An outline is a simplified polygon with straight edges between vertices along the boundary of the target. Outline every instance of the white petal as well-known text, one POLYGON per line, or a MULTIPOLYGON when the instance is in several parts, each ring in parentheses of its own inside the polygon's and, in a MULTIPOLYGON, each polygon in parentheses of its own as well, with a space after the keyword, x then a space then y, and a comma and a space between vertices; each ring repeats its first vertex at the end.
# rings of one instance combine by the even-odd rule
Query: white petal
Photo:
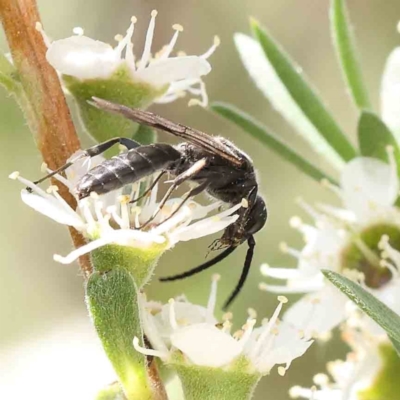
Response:
POLYGON ((21 198, 23 202, 36 211, 50 218, 59 223, 70 226, 73 226, 78 229, 83 228, 84 224, 81 218, 71 209, 71 212, 67 212, 58 200, 49 195, 49 196, 45 198, 41 196, 34 193, 31 193, 26 190, 21 190, 21 198))
POLYGON ((396 137, 398 142, 400 142, 400 47, 394 49, 388 58, 382 78, 381 89, 381 112, 383 120, 392 130, 396 137))
POLYGON ((47 52, 46 57, 49 63, 62 74, 70 75, 80 79, 103 78, 108 77, 115 69, 119 65, 120 59, 111 46, 105 43, 83 36, 73 36, 68 38, 55 41, 51 44, 47 52))
POLYGON ((142 70, 135 72, 135 76, 155 86, 162 86, 178 80, 190 79, 194 79, 207 74, 211 71, 211 65, 205 60, 196 56, 186 56, 184 57, 169 58, 164 60, 156 61, 150 64, 150 66, 142 70))
POLYGON ((258 42, 250 37, 239 33, 235 33, 234 38, 235 44, 244 65, 257 86, 281 115, 300 132, 303 137, 319 152, 325 156, 335 167, 340 168, 343 166, 343 162, 323 139, 315 128, 306 117, 280 80, 274 69, 267 59, 261 47, 258 42))
POLYGON ((374 212, 377 206, 388 207, 393 205, 397 197, 399 190, 398 179, 393 180, 393 171, 389 165, 379 160, 371 158, 361 157, 352 160, 344 167, 341 177, 341 184, 343 200, 346 207, 355 213, 361 220, 374 212))
POLYGON ((298 269, 294 268, 279 268, 271 267, 267 264, 263 264, 260 268, 261 273, 265 276, 274 278, 279 279, 290 279, 299 278, 300 276, 300 272, 298 269))
POLYGON ((234 339, 229 335, 212 325, 204 323, 189 326, 185 328, 179 329, 171 335, 171 341, 174 346, 180 350, 196 365, 212 367, 221 367, 233 361, 242 351, 242 346, 234 339))
POLYGON ((227 217, 220 219, 216 217, 207 218, 185 227, 179 228, 173 231, 170 235, 170 240, 174 243, 181 241, 187 241, 199 238, 204 236, 211 235, 226 228, 228 226, 236 221, 239 215, 235 215, 233 216, 227 217))
POLYGON ((326 287, 319 292, 313 294, 309 294, 305 296, 287 310, 282 319, 305 333, 306 337, 310 337, 328 332, 346 318, 346 305, 348 301, 347 297, 331 285, 326 285, 326 287))

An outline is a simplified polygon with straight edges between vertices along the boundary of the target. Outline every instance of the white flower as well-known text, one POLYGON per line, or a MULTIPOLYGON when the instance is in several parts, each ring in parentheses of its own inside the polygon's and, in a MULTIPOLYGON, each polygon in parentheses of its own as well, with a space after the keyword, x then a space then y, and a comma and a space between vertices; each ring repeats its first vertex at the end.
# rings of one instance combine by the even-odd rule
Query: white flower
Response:
POLYGON ((80 80, 101 79, 109 79, 119 68, 124 67, 130 73, 132 81, 147 83, 156 88, 161 89, 167 85, 166 91, 155 102, 165 103, 173 101, 187 92, 201 97, 201 101, 196 100, 196 103, 207 106, 207 96, 204 83, 200 78, 211 71, 211 67, 207 60, 219 44, 219 38, 215 38, 214 43, 207 52, 199 56, 190 56, 182 55, 171 57, 173 51, 179 35, 183 28, 179 24, 172 25, 175 32, 169 43, 165 46, 153 58, 151 51, 157 12, 153 9, 145 41, 143 53, 140 59, 136 59, 133 50, 132 39, 136 23, 136 18, 132 17, 130 25, 125 36, 117 35, 115 39, 119 42, 115 48, 110 45, 85 36, 81 28, 74 28, 76 35, 52 42, 45 34, 40 24, 36 28, 41 32, 48 47, 46 58, 52 66, 62 74, 72 76, 80 80))
POLYGON ((267 375, 275 365, 284 364, 277 370, 282 376, 288 368, 292 361, 304 354, 312 342, 304 337, 300 331, 278 320, 283 304, 288 300, 282 296, 278 297, 279 304, 271 319, 258 328, 254 329, 256 321, 253 317, 255 312, 251 310, 251 315, 240 331, 231 335, 231 314, 224 315, 224 322, 219 324, 214 315, 218 277, 216 274, 213 279, 207 307, 191 304, 184 298, 172 300, 167 304, 147 303, 143 299, 142 316, 144 331, 152 345, 153 349, 146 349, 139 346, 139 340, 135 337, 134 344, 136 349, 144 354, 161 357, 165 362, 174 362, 173 354, 181 352, 184 357, 184 361, 190 365, 204 366, 228 370, 234 368, 236 360, 244 358, 247 362, 247 373, 267 375))
POLYGON ((398 142, 400 142, 400 48, 398 47, 392 51, 387 60, 382 77, 381 88, 381 94, 380 98, 381 102, 381 114, 383 120, 393 132, 398 142))
POLYGON ((300 398, 312 400, 359 400, 359 393, 371 387, 382 368, 383 362, 377 343, 373 343, 366 341, 361 335, 355 335, 352 339, 351 344, 354 350, 347 355, 346 361, 339 360, 328 363, 327 369, 334 382, 330 381, 327 375, 323 374, 317 374, 314 378, 314 382, 316 386, 310 389, 297 386, 291 388, 289 393, 291 398, 300 398))
POLYGON ((59 223, 73 227, 89 239, 89 243, 73 251, 66 257, 55 255, 55 260, 66 264, 72 262, 82 255, 108 244, 146 248, 154 244, 163 244, 166 248, 170 248, 180 241, 186 241, 212 234, 224 229, 238 218, 238 215, 231 215, 242 206, 239 204, 210 217, 205 218, 207 214, 221 206, 222 202, 215 202, 207 206, 203 206, 192 200, 187 201, 175 215, 168 218, 182 200, 178 198, 170 199, 152 222, 143 231, 139 228, 150 218, 157 207, 157 185, 153 190, 150 195, 141 207, 130 203, 130 199, 138 197, 139 183, 124 188, 124 194, 119 190, 100 196, 93 194, 88 198, 79 201, 75 194, 75 184, 89 169, 103 160, 101 155, 89 160, 80 158, 81 150, 73 155, 70 159, 79 159, 66 171, 67 179, 59 175, 54 176, 67 187, 76 198, 78 205, 76 210, 72 209, 59 194, 57 186, 51 186, 45 191, 30 181, 22 177, 16 172, 9 176, 13 179, 17 179, 29 188, 21 191, 21 199, 29 206, 59 223))
POLYGON ((299 259, 297 269, 272 268, 267 265, 261 266, 261 272, 267 277, 286 280, 286 285, 259 284, 261 289, 281 293, 309 293, 285 313, 284 319, 296 326, 312 313, 312 317, 307 326, 307 335, 323 334, 339 324, 352 311, 351 304, 343 294, 324 279, 320 269, 326 269, 349 274, 379 298, 392 286, 398 284, 390 279, 399 275, 394 272, 398 265, 392 267, 386 262, 381 262, 378 246, 382 234, 400 236, 400 213, 394 204, 397 198, 399 187, 397 169, 391 147, 388 151, 390 165, 372 158, 356 158, 349 162, 341 173, 340 188, 326 183, 339 197, 345 208, 338 208, 322 204, 318 205, 318 211, 300 200, 300 204, 311 215, 315 222, 315 227, 305 224, 296 216, 291 221, 292 226, 302 233, 306 242, 305 247, 300 251, 290 248, 285 244, 281 245, 283 251, 299 259), (371 238, 373 234, 377 237, 374 242, 371 238), (364 264, 356 260, 365 260, 364 264))

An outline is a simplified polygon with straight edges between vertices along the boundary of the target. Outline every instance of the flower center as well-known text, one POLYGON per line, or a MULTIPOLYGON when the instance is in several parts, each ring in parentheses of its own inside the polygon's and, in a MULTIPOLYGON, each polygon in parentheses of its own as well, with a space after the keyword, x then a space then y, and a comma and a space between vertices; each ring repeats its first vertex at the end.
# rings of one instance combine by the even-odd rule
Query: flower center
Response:
POLYGON ((381 223, 368 227, 355 236, 352 242, 345 247, 341 255, 341 269, 355 270, 363 273, 365 278, 365 284, 371 288, 380 288, 390 280, 392 275, 389 269, 381 266, 380 262, 381 258, 381 251, 379 248, 379 243, 383 235, 387 235, 390 239, 391 246, 396 250, 400 250, 400 228, 394 225, 381 223))

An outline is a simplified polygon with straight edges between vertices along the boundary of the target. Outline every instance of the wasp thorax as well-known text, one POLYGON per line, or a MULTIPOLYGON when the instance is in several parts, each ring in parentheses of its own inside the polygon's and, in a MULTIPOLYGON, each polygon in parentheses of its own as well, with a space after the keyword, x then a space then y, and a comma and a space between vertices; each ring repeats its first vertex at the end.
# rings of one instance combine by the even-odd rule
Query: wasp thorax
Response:
POLYGON ((397 226, 385 223, 381 223, 368 227, 353 237, 351 242, 342 251, 340 263, 343 270, 352 270, 357 271, 363 274, 365 283, 368 287, 376 289, 381 287, 387 283, 392 277, 392 272, 386 266, 382 264, 382 259, 386 258, 386 254, 382 249, 380 245, 382 237, 388 237, 392 248, 396 250, 400 250, 400 230, 397 226))

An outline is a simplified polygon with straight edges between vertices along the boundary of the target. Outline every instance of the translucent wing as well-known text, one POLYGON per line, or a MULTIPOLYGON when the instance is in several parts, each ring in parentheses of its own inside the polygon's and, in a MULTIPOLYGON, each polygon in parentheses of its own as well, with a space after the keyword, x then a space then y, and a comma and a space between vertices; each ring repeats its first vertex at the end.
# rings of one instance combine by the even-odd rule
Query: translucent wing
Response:
POLYGON ((243 159, 238 155, 231 151, 229 147, 218 141, 213 137, 205 133, 189 127, 171 121, 150 112, 137 109, 133 109, 126 106, 110 102, 106 100, 95 97, 93 97, 91 104, 97 108, 121 115, 138 123, 162 130, 184 139, 202 148, 210 153, 222 157, 238 166, 242 165, 243 159))

